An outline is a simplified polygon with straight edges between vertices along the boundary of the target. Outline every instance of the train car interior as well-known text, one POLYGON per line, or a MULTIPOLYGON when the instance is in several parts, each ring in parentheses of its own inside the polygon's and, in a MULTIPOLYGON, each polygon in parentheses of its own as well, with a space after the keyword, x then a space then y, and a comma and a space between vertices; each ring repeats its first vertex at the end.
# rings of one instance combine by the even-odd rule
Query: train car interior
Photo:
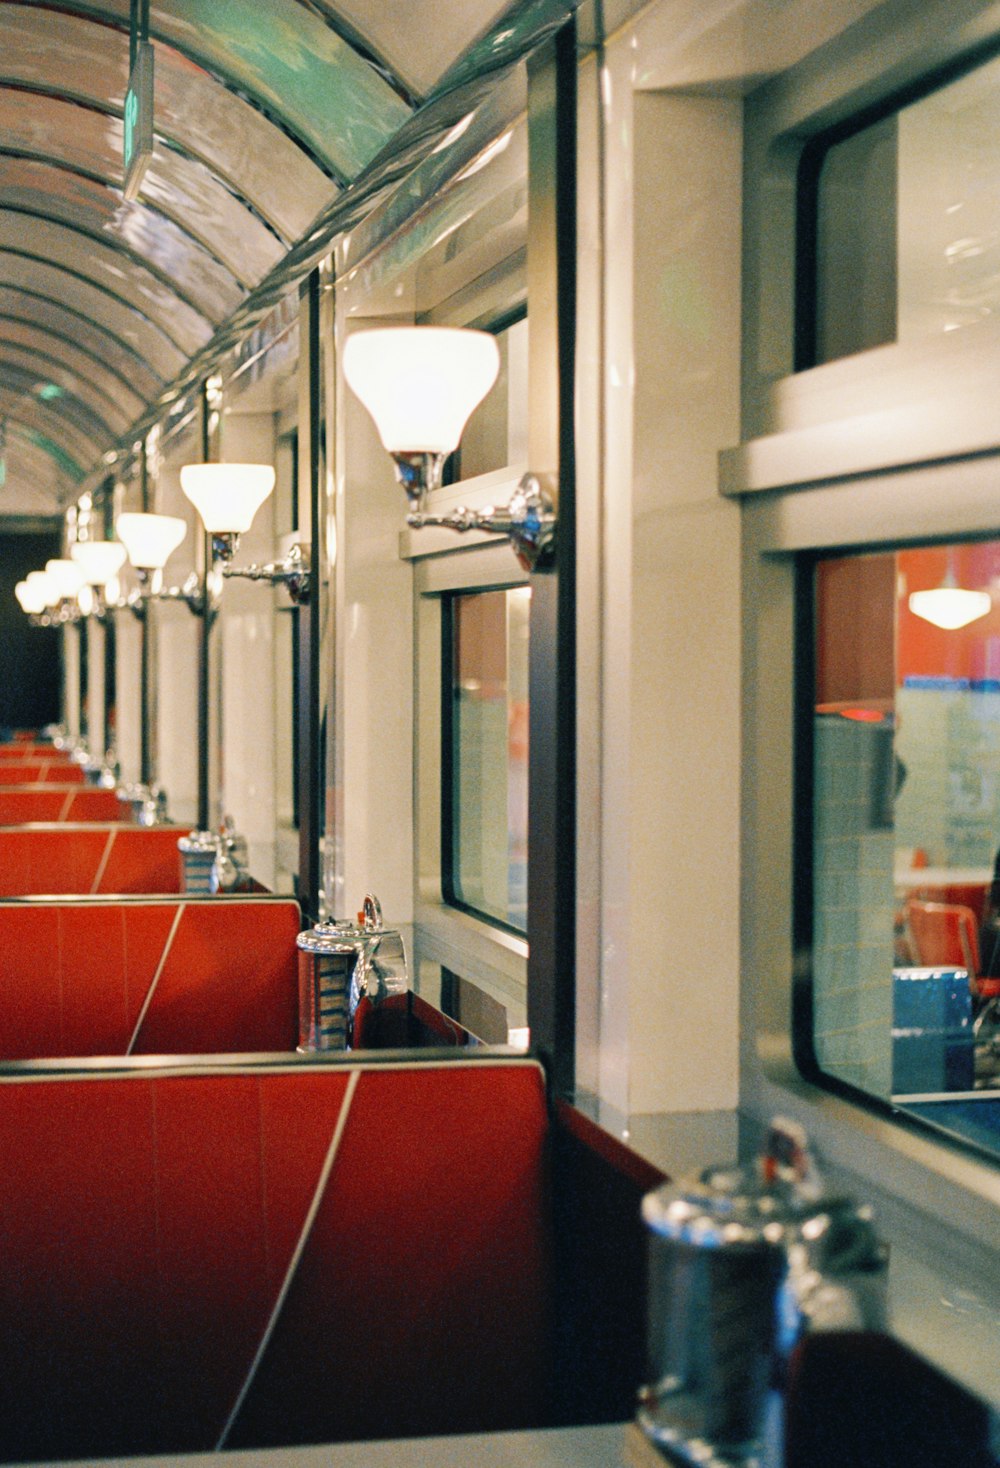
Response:
POLYGON ((989 0, 442 0, 0 0, 0 1463, 214 1462, 258 1468, 507 1468, 514 1461, 554 1468, 998 1468, 1000 1459, 1000 316, 1000 6, 989 0))

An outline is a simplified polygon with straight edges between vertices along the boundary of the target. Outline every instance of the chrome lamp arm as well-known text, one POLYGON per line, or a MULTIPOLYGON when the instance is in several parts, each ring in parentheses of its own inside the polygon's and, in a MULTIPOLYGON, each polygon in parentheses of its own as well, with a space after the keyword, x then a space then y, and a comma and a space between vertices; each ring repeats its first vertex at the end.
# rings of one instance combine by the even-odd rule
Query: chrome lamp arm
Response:
POLYGON ((293 602, 298 606, 309 601, 311 578, 310 555, 309 547, 297 543, 292 545, 282 561, 238 567, 224 562, 221 567, 222 575, 227 578, 235 577, 258 581, 266 581, 272 584, 285 582, 293 602))
POLYGON ((428 514, 418 510, 407 515, 407 524, 413 528, 446 527, 462 533, 475 530, 507 535, 520 563, 529 571, 541 570, 551 565, 555 557, 557 516, 552 500, 535 475, 527 473, 521 479, 508 504, 499 508, 487 507, 482 512, 460 506, 447 515, 428 514))

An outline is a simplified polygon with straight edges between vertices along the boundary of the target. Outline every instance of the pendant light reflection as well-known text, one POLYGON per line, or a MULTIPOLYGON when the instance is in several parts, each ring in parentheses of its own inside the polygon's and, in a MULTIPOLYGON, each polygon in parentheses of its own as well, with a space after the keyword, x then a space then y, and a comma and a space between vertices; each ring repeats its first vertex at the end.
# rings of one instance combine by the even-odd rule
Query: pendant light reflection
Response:
POLYGON ((951 553, 949 552, 947 569, 939 587, 912 592, 908 598, 908 605, 911 612, 943 630, 956 630, 988 614, 993 606, 989 592, 966 589, 958 585, 951 553))

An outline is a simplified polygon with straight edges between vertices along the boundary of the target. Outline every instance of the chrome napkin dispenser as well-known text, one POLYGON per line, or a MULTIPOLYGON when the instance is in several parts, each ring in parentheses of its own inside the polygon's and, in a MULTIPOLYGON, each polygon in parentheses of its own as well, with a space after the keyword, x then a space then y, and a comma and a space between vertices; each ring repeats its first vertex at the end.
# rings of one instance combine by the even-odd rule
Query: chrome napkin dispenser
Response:
POLYGON ((384 928, 379 899, 368 893, 357 923, 347 920, 334 920, 319 924, 298 936, 299 1018, 299 1053, 345 1050, 351 1047, 356 1012, 361 1001, 366 998, 375 1004, 409 987, 403 938, 397 930, 384 928))
POLYGON ((822 1188, 797 1124, 775 1120, 763 1156, 749 1167, 712 1168, 680 1185, 667 1184, 646 1196, 641 1210, 650 1235, 648 1334, 649 1384, 640 1390, 639 1424, 669 1462, 703 1468, 750 1468, 780 1461, 781 1395, 791 1354, 804 1335, 819 1330, 884 1330, 888 1254, 876 1233, 868 1210, 822 1188))

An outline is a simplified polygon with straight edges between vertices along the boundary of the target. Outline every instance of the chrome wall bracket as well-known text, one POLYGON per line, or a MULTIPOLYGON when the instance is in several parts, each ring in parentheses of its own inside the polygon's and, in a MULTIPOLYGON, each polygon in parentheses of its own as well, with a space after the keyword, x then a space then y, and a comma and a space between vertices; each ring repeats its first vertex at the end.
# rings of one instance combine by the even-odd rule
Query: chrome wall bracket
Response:
POLYGON ((311 580, 310 552, 309 547, 295 542, 289 549, 282 561, 238 567, 226 563, 221 566, 223 576, 241 578, 257 581, 266 581, 272 584, 284 583, 295 605, 305 604, 309 600, 311 580))
POLYGON ((544 570, 554 562, 556 546, 557 514, 551 498, 534 474, 528 473, 522 477, 507 506, 479 511, 460 506, 447 515, 427 514, 418 509, 407 516, 407 524, 413 528, 440 527, 449 528, 461 533, 473 530, 503 534, 507 536, 520 563, 529 571, 544 570))

